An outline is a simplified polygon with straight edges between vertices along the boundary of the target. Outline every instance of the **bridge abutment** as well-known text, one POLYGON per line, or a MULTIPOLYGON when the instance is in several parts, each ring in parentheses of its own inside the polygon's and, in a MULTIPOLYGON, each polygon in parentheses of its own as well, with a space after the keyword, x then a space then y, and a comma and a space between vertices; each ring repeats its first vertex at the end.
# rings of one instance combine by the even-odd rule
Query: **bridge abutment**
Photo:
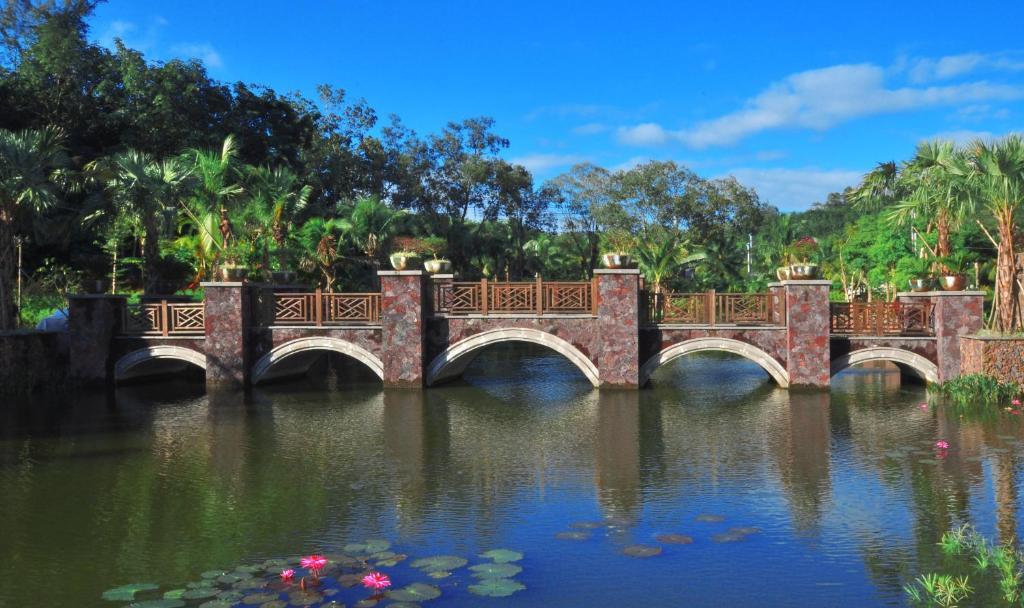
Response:
POLYGON ((107 295, 73 295, 68 297, 69 363, 69 376, 73 381, 88 385, 104 385, 112 379, 113 363, 111 356, 114 337, 119 329, 127 301, 125 296, 107 295))

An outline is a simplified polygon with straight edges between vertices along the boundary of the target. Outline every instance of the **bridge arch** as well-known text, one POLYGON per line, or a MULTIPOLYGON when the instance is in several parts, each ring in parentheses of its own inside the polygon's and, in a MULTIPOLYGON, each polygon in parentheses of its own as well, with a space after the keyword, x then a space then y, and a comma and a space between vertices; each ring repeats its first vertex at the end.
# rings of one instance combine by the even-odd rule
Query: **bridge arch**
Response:
POLYGON ((504 342, 528 342, 547 347, 561 354, 577 367, 596 388, 600 385, 599 373, 595 364, 577 348, 567 341, 553 334, 530 328, 509 328, 485 331, 462 340, 450 346, 432 360, 426 371, 426 383, 428 387, 442 380, 456 377, 462 373, 479 351, 488 346, 504 342))
POLYGON ((169 345, 153 345, 130 352, 121 357, 114 365, 114 374, 115 380, 122 380, 132 377, 132 370, 145 362, 157 360, 177 360, 192 364, 204 370, 206 369, 206 356, 202 353, 192 349, 169 345))
POLYGON ((850 367, 857 364, 871 361, 888 361, 896 364, 902 369, 908 370, 930 383, 939 383, 938 367, 935 363, 920 355, 908 350, 882 347, 873 347, 854 351, 848 354, 833 359, 831 363, 831 375, 833 376, 850 367))
POLYGON ((669 346, 647 360, 642 366, 639 373, 639 383, 642 387, 648 382, 651 376, 659 367, 685 355, 703 351, 717 351, 735 354, 752 361, 757 364, 769 374, 779 386, 785 388, 789 386, 789 375, 785 368, 773 357, 766 352, 751 344, 728 338, 718 338, 708 337, 688 340, 669 346))
POLYGON ((255 383, 266 378, 274 365, 289 357, 303 352, 316 351, 327 351, 342 354, 361 362, 371 369, 379 378, 383 379, 383 363, 379 357, 362 347, 347 341, 331 337, 320 336, 295 339, 280 345, 263 355, 253 367, 251 379, 255 383))

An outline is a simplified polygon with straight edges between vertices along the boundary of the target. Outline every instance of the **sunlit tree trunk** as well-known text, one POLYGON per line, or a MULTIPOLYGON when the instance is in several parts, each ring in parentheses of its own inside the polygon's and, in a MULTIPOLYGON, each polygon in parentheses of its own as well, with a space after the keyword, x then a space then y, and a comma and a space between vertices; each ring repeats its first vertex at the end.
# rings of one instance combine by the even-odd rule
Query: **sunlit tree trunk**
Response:
POLYGON ((937 236, 938 234, 936 252, 939 257, 948 257, 952 252, 950 240, 950 224, 948 212, 940 208, 936 220, 937 236))
POLYGON ((1004 208, 997 215, 999 237, 997 263, 996 290, 998 299, 996 319, 997 329, 1001 331, 1009 332, 1020 329, 1020 318, 1016 295, 1016 259, 1013 241, 1014 235, 1014 221, 1012 209, 1004 208))

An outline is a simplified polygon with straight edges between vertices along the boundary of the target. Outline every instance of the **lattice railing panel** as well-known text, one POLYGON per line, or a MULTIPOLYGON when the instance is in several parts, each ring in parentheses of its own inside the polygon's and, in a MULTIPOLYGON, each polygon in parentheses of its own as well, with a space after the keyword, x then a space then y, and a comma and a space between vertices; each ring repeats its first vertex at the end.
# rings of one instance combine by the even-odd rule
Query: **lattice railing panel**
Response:
POLYGON ((647 305, 646 318, 647 322, 686 325, 711 325, 756 326, 773 325, 778 322, 773 308, 775 300, 770 293, 738 294, 709 292, 700 293, 679 293, 665 292, 647 295, 645 300, 647 305))
POLYGON ((132 335, 197 335, 205 333, 205 308, 203 303, 172 303, 165 300, 158 302, 150 302, 125 306, 120 333, 132 335))
POLYGON ((318 291, 313 293, 274 293, 275 309, 274 324, 284 326, 312 326, 377 323, 380 319, 380 293, 327 293, 318 291))
POLYGON ((476 282, 456 282, 435 284, 433 292, 434 313, 457 315, 464 314, 494 314, 532 316, 547 314, 594 314, 596 290, 594 282, 546 282, 539 280, 526 282, 490 282, 483 280, 476 282))
POLYGON ((831 311, 830 329, 833 334, 847 335, 902 336, 934 335, 934 308, 929 301, 924 302, 878 302, 832 303, 830 307, 831 311))

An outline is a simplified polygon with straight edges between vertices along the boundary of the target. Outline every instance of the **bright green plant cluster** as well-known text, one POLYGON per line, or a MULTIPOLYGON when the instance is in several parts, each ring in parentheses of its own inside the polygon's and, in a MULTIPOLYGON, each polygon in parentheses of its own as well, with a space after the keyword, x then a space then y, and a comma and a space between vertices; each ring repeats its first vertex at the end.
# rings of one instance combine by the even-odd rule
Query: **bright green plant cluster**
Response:
POLYGON ((977 588, 971 586, 970 575, 959 575, 935 573, 922 574, 903 588, 914 604, 951 608, 958 606, 976 592, 984 592, 994 600, 996 590, 1005 606, 1024 606, 1021 589, 1023 573, 1024 555, 1012 546, 993 544, 969 525, 965 525, 944 534, 938 544, 946 556, 970 561, 967 567, 973 570, 977 588))
POLYGON ((1012 383, 1004 383, 993 377, 983 374, 967 374, 954 379, 941 385, 940 389, 941 393, 949 398, 957 405, 971 408, 997 406, 1001 404, 1008 404, 1023 393, 1021 387, 1012 383))

